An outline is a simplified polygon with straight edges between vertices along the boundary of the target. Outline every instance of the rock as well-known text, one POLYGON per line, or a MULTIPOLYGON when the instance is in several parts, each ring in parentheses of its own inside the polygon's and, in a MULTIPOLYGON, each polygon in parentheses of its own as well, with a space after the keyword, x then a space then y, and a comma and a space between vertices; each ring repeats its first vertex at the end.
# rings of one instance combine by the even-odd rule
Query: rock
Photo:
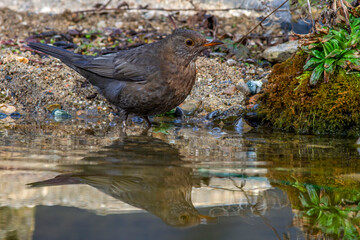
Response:
POLYGON ((256 94, 260 92, 261 90, 261 86, 262 88, 263 82, 261 81, 253 81, 251 80, 246 83, 248 87, 250 90, 251 94, 256 94))
POLYGON ((10 115, 12 113, 16 111, 16 107, 9 105, 5 104, 1 104, 0 107, 0 111, 6 114, 6 115, 10 115))
POLYGON ((44 107, 49 111, 52 112, 56 109, 61 109, 61 105, 59 104, 49 104, 44 107))
POLYGON ((200 106, 202 102, 201 101, 191 100, 190 101, 186 101, 180 106, 182 110, 186 116, 190 116, 193 115, 200 106))
POLYGON ((291 55, 297 51, 299 46, 299 42, 297 41, 292 41, 288 42, 271 47, 265 50, 262 56, 267 60, 271 62, 282 62, 288 59, 291 55))
POLYGON ((233 95, 236 91, 237 89, 235 85, 231 85, 225 89, 223 93, 224 94, 229 95, 233 95))
POLYGON ((233 66, 237 64, 237 62, 233 59, 229 59, 225 62, 230 66, 233 66))
POLYGON ((9 81, 12 80, 12 77, 8 75, 5 75, 5 79, 9 81))
POLYGON ((242 80, 236 85, 236 88, 246 96, 252 95, 251 94, 251 92, 247 84, 242 80))

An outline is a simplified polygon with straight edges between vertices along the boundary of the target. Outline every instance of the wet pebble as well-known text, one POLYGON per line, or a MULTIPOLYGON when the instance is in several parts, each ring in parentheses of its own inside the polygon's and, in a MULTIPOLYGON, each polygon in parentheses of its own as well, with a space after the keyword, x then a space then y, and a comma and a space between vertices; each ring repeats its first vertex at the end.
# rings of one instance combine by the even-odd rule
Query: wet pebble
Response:
POLYGON ((115 122, 110 122, 109 125, 110 126, 112 127, 117 125, 117 123, 115 122))
POLYGON ((3 119, 7 117, 8 115, 4 113, 0 112, 0 119, 3 119))
POLYGON ((135 116, 134 118, 133 116, 131 120, 135 123, 142 123, 144 121, 143 118, 135 116))
POLYGON ((52 113, 53 116, 55 121, 60 122, 58 121, 63 121, 71 118, 71 115, 67 112, 64 110, 59 109, 55 109, 52 113))
POLYGON ((253 127, 252 127, 248 124, 247 123, 243 118, 241 118, 237 121, 236 121, 234 125, 235 125, 235 129, 238 133, 242 134, 243 133, 249 132, 253 127))
POLYGON ((220 111, 218 110, 216 110, 208 114, 207 115, 205 118, 205 119, 210 120, 215 118, 220 115, 220 111))
POLYGON ((175 116, 173 117, 182 117, 184 115, 184 111, 179 107, 176 107, 175 111, 173 115, 175 116))
POLYGON ((14 112, 10 114, 10 117, 15 120, 21 118, 22 115, 21 114, 17 112, 14 112))

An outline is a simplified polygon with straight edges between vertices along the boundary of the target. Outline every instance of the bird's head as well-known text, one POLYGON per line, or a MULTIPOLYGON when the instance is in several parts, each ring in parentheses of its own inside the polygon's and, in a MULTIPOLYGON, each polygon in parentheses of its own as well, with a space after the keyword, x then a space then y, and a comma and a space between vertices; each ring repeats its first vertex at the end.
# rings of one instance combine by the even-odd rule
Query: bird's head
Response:
POLYGON ((204 50, 212 46, 223 44, 223 42, 216 40, 208 41, 204 36, 197 32, 191 30, 183 29, 177 29, 173 34, 169 36, 166 40, 169 46, 178 59, 184 60, 185 63, 189 63, 194 60, 195 60, 198 55, 204 50))

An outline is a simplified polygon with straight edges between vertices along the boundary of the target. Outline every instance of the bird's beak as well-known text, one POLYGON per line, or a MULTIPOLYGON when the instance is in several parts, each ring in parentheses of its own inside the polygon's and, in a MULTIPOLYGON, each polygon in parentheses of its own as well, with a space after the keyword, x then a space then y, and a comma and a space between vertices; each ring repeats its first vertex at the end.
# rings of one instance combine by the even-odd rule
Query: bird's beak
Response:
POLYGON ((206 43, 202 45, 205 47, 209 47, 219 45, 224 44, 222 41, 218 40, 214 39, 216 40, 209 41, 206 43))
POLYGON ((209 216, 203 215, 199 215, 200 219, 200 224, 210 224, 215 223, 217 222, 217 218, 209 216))

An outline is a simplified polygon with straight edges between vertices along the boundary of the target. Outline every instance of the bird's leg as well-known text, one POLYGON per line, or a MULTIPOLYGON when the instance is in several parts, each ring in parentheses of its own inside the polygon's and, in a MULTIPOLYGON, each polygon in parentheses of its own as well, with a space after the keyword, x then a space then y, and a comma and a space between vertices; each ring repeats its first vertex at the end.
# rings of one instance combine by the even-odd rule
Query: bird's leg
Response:
POLYGON ((123 122, 122 120, 123 131, 125 131, 127 126, 126 122, 128 118, 128 114, 125 112, 124 111, 120 111, 120 114, 122 117, 123 122))
POLYGON ((151 128, 152 125, 150 121, 147 116, 142 116, 142 117, 147 123, 147 129, 151 128))

